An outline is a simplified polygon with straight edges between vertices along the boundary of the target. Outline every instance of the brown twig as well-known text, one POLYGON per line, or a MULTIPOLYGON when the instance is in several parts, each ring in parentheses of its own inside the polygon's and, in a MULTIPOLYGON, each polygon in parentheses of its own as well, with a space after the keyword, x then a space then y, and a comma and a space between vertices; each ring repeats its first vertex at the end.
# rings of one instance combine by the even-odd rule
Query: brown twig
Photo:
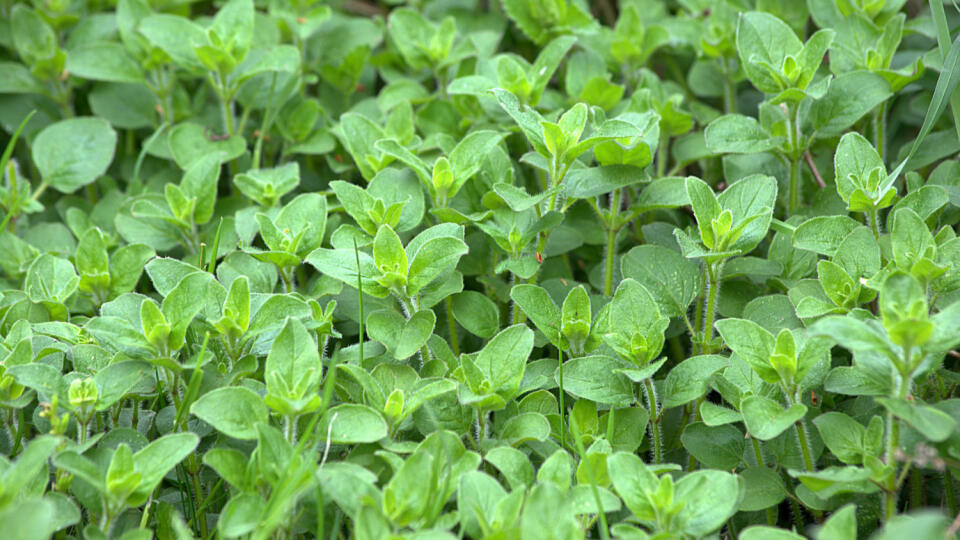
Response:
POLYGON ((374 3, 372 3, 356 0, 350 0, 345 3, 343 7, 346 11, 359 15, 370 16, 385 16, 386 12, 379 6, 374 3))
POLYGON ((603 18, 608 26, 613 27, 616 23, 617 16, 616 11, 610 0, 597 0, 595 4, 596 9, 603 18))
POLYGON ((816 182, 820 188, 825 188, 826 185, 820 173, 813 160, 811 153, 810 153, 809 149, 805 151, 805 157, 809 167, 814 177, 816 182))

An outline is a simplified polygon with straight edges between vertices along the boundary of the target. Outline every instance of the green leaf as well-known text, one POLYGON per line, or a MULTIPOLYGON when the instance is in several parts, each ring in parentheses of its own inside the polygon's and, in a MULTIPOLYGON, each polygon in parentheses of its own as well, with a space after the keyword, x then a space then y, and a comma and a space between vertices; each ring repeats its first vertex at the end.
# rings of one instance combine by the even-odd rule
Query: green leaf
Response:
POLYGON ((607 166, 573 169, 566 176, 563 183, 565 195, 572 198, 586 199, 607 193, 648 180, 648 175, 643 172, 642 168, 632 165, 607 165, 607 166))
POLYGON ((430 310, 422 310, 415 313, 407 320, 393 311, 385 310, 371 313, 367 320, 367 332, 370 337, 384 344, 393 354, 395 359, 402 360, 410 357, 423 347, 433 332, 436 321, 436 315, 430 310))
POLYGON ((132 58, 128 54, 124 47, 117 43, 102 42, 87 44, 72 49, 67 53, 66 68, 71 75, 92 80, 106 81, 124 83, 142 83, 145 79, 142 67, 132 58))
POLYGON ((468 331, 476 336, 487 339, 496 334, 500 327, 499 320, 500 314, 497 305, 488 297, 476 291, 465 291, 452 296, 452 313, 456 321, 468 331))
MULTIPOLYGON (((300 171, 298 162, 291 162, 282 166, 268 169, 251 170, 235 176, 233 180, 235 186, 247 197, 264 206, 273 206, 286 194, 298 186, 300 179, 300 171)), ((331 182, 331 187, 335 187, 331 182)))
MULTIPOLYGON (((482 528, 493 521, 497 505, 507 494, 498 481, 486 473, 478 471, 471 471, 464 474, 458 479, 457 496, 457 505, 460 515, 461 524, 468 537, 482 537, 482 528)), ((502 450, 502 447, 493 450, 502 450)))
POLYGON ((381 415, 371 408, 363 405, 346 403, 328 409, 323 415, 318 425, 318 431, 321 441, 336 444, 355 444, 372 443, 380 440, 388 435, 388 425, 381 415))
POLYGON ((686 359, 670 370, 664 382, 663 390, 663 407, 668 408, 686 404, 706 394, 709 381, 714 373, 727 367, 729 363, 728 358, 717 355, 701 355, 692 357, 686 359))
POLYGON ((264 378, 269 393, 283 398, 300 399, 317 391, 320 380, 320 356, 315 342, 301 322, 293 318, 287 319, 282 329, 273 342, 264 365, 264 378))
POLYGON ((551 484, 541 484, 534 485, 524 503, 523 510, 520 519, 520 536, 526 538, 542 536, 545 531, 549 531, 551 537, 559 539, 569 539, 578 538, 582 533, 580 525, 573 511, 572 502, 561 489, 551 484))
POLYGON ((747 528, 742 531, 739 537, 742 540, 802 540, 807 538, 794 532, 770 526, 755 525, 747 528))
MULTIPOLYGON (((564 364, 563 377, 563 387, 566 392, 579 398, 587 399, 596 402, 621 407, 629 406, 634 400, 633 385, 627 377, 614 371, 620 369, 633 369, 634 365, 625 361, 607 356, 588 356, 570 360, 564 364)), ((555 374, 555 378, 559 384, 560 378, 559 367, 555 374)))
POLYGON ((809 116, 812 126, 820 137, 829 137, 838 135, 880 104, 890 98, 891 94, 889 83, 879 75, 866 71, 855 71, 842 74, 831 81, 826 93, 823 97, 814 101, 810 108, 809 116))
POLYGON ((834 511, 824 523, 819 532, 818 540, 845 540, 856 536, 857 532, 857 525, 856 514, 857 506, 853 504, 848 504, 838 510, 834 511))
POLYGON ((193 50, 192 44, 196 43, 200 44, 208 42, 205 30, 199 25, 184 17, 164 14, 145 16, 140 22, 137 28, 151 43, 168 55, 178 65, 193 71, 200 71, 204 69, 193 50))
POLYGON ((690 423, 684 429, 680 439, 684 448, 694 457, 707 467, 727 470, 734 469, 742 461, 745 442, 743 434, 740 430, 728 424, 719 426, 711 427, 701 423, 690 423))
POLYGON ((702 287, 702 274, 697 263, 686 258, 675 251, 656 245, 644 245, 632 248, 621 260, 621 269, 623 277, 636 280, 645 287, 655 300, 662 314, 669 317, 682 317, 699 294, 702 287))
POLYGON ((896 416, 906 422, 928 440, 934 442, 940 442, 948 439, 957 426, 956 420, 946 413, 929 405, 922 405, 892 398, 875 398, 879 403, 896 416))
POLYGON ((113 160, 117 137, 116 133, 105 120, 98 118, 73 118, 55 123, 43 129, 34 140, 32 150, 32 157, 41 175, 43 182, 64 193, 71 193, 82 187, 91 183, 104 174, 113 160))
POLYGON ((57 531, 55 526, 61 517, 57 515, 58 509, 48 498, 28 498, 13 503, 0 511, 0 520, 6 523, 17 523, 16 527, 12 528, 7 537, 11 540, 33 540, 39 538, 49 538, 57 531))
POLYGON ((498 393, 506 399, 512 399, 518 390, 523 374, 526 362, 533 348, 534 332, 524 325, 520 324, 508 327, 501 331, 486 344, 477 357, 476 364, 490 385, 490 391, 498 393))
POLYGON ((742 491, 737 476, 726 472, 715 470, 702 470, 684 475, 676 484, 674 498, 679 501, 684 501, 683 514, 687 521, 683 529, 685 534, 697 537, 703 537, 720 528, 736 511, 742 496, 742 491))
POLYGON ((171 325, 169 344, 176 351, 183 346, 186 332, 189 325, 205 306, 209 293, 209 285, 214 284, 219 285, 208 272, 195 272, 182 279, 178 285, 165 297, 161 308, 166 319, 171 325))
POLYGON ((730 114, 719 117, 708 125, 704 133, 707 146, 714 153, 740 153, 747 154, 763 152, 777 149, 784 141, 783 137, 774 137, 767 133, 755 118, 737 114, 730 114))
POLYGON ((787 496, 782 477, 774 469, 759 466, 746 468, 739 473, 744 480, 743 498, 738 509, 742 511, 757 511, 779 505, 787 496))
POLYGON ((750 435, 760 440, 766 441, 776 437, 788 429, 805 416, 807 409, 805 405, 797 403, 785 410, 779 403, 768 398, 757 395, 751 395, 741 401, 740 408, 746 426, 750 435))
POLYGON ((648 523, 655 523, 656 518, 655 509, 648 494, 654 494, 660 482, 657 477, 643 462, 639 457, 631 453, 618 452, 607 457, 608 471, 615 490, 636 518, 648 523))
MULTIPOLYGON (((76 273, 72 264, 66 260, 46 253, 36 258, 27 270, 27 275, 22 288, 32 302, 43 302, 49 304, 64 304, 78 287, 80 280, 76 273)), ((49 310, 55 306, 48 306, 49 310)))
POLYGON ((261 397, 251 390, 244 387, 221 387, 203 395, 190 406, 190 412, 222 433, 230 437, 245 440, 255 440, 258 435, 256 423, 267 423, 269 416, 269 412, 261 397))
POLYGON ((261 521, 261 513, 266 505, 266 501, 259 495, 255 493, 237 493, 228 500, 221 511, 217 524, 217 532, 228 538, 235 538, 253 532, 261 521))
POLYGON ((57 37, 53 29, 37 12, 22 4, 14 6, 11 12, 8 27, 12 34, 6 41, 9 46, 11 36, 12 42, 17 52, 27 64, 35 65, 56 55, 58 51, 57 42, 57 37))
POLYGON ((184 173, 180 186, 185 196, 196 199, 193 214, 193 221, 197 224, 206 224, 212 217, 216 200, 218 181, 220 175, 221 155, 217 153, 198 158, 184 173))
POLYGON ((543 120, 542 116, 534 110, 523 106, 514 94, 500 88, 495 88, 491 91, 504 109, 518 125, 536 152, 544 156, 549 156, 540 122, 543 120))
POLYGON ((837 215, 838 216, 821 216, 810 219, 800 224, 793 233, 793 247, 833 257, 844 238, 862 225, 850 217, 837 215))
POLYGON ((802 90, 806 88, 813 78, 821 64, 824 56, 834 40, 836 33, 833 29, 823 28, 813 34, 807 41, 796 59, 800 74, 794 84, 798 88, 802 90))
POLYGON ((775 178, 758 174, 744 178, 734 183, 720 194, 717 199, 722 208, 731 212, 733 217, 734 229, 741 228, 740 236, 731 244, 730 249, 738 250, 744 253, 750 253, 763 239, 768 231, 777 197, 777 182, 775 178))
MULTIPOLYGON (((339 280, 356 289, 358 270, 355 254, 352 249, 331 249, 319 248, 307 255, 304 261, 313 266, 322 273, 339 280)), ((359 252, 360 274, 364 293, 374 297, 381 298, 388 296, 389 290, 373 279, 380 274, 372 257, 363 251, 359 252)))
POLYGON ((777 93, 785 89, 783 77, 780 72, 787 56, 795 57, 801 52, 803 45, 791 28, 780 19, 768 13, 758 12, 749 12, 740 16, 736 31, 736 48, 747 76, 758 90, 769 93, 777 93))
POLYGON ((880 331, 863 321, 858 320, 848 316, 832 316, 820 320, 811 327, 810 332, 814 335, 820 335, 829 337, 838 344, 853 351, 886 351, 890 350, 891 345, 880 331))
POLYGON ((402 244, 399 238, 389 225, 381 225, 377 232, 373 245, 373 252, 374 262, 378 268, 383 272, 395 272, 405 278, 407 273, 408 265, 407 257, 402 244))
POLYGON ((700 231, 701 239, 708 248, 712 249, 715 244, 715 239, 711 227, 711 223, 723 210, 712 188, 705 182, 695 177, 687 177, 685 187, 700 231))
POLYGON ((561 311, 544 288, 535 285, 521 284, 513 287, 510 293, 510 297, 542 333, 556 346, 561 346, 561 311))
POLYGON ((561 308, 561 331, 571 344, 578 344, 578 349, 585 342, 591 330, 592 316, 590 300, 585 288, 581 285, 571 290, 567 295, 561 308))
POLYGON ((531 412, 520 414, 509 419, 505 422, 499 434, 499 438, 505 441, 512 446, 516 446, 525 442, 532 441, 545 441, 550 435, 550 425, 546 417, 541 414, 531 412))
MULTIPOLYGON (((413 253, 409 267, 408 282, 406 290, 408 295, 414 295, 435 279, 444 274, 453 270, 461 257, 469 251, 467 244, 460 238, 451 236, 440 236, 426 240, 413 253)), ((413 243, 407 245, 409 251, 413 243)))
POLYGON ((135 492, 139 499, 145 501, 156 488, 171 469, 192 453, 199 443, 199 437, 192 433, 175 433, 165 435, 154 440, 132 456, 137 472, 141 475, 139 484, 135 492))
POLYGON ((864 426, 847 415, 840 412, 832 411, 816 417, 813 421, 819 432, 822 439, 833 455, 846 464, 858 465, 862 464, 864 455, 863 440, 866 430, 864 426))
POLYGON ((743 319, 729 318, 718 321, 715 325, 727 346, 742 359, 746 361, 755 372, 765 381, 776 384, 781 381, 779 375, 770 362, 770 357, 774 350, 775 344, 775 337, 768 331, 756 323, 743 319))
POLYGON ((450 166, 453 173, 453 184, 449 192, 449 198, 455 196, 467 181, 480 171, 484 159, 500 142, 504 138, 504 133, 488 130, 472 131, 456 145, 449 155, 450 166))
POLYGON ((173 127, 169 135, 169 148, 177 165, 182 169, 187 170, 197 161, 203 158, 207 158, 212 154, 220 154, 221 162, 229 162, 243 155, 246 149, 246 143, 242 136, 232 135, 225 139, 211 140, 209 130, 196 123, 186 122, 173 127))
POLYGON ((838 193, 843 200, 849 202, 851 194, 857 189, 864 189, 868 177, 871 171, 879 168, 883 177, 886 177, 886 167, 873 145, 857 132, 851 132, 842 137, 837 147, 834 160, 836 175, 836 188, 838 193))

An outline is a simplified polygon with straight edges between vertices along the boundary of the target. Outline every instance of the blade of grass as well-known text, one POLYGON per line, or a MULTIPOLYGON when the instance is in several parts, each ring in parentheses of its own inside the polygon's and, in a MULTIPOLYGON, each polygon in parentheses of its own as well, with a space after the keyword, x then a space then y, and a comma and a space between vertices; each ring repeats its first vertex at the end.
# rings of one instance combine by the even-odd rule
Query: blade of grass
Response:
MULTIPOLYGON (((942 62, 944 62, 944 69, 946 69, 946 59, 949 52, 951 41, 950 32, 946 17, 942 0, 930 0, 929 3, 932 17, 936 28, 938 45, 940 52, 942 62)), ((954 91, 951 93, 950 104, 953 116, 955 129, 957 133, 958 139, 960 139, 960 92, 954 91)))
POLYGON ((936 121, 943 112, 948 102, 948 96, 952 95, 960 79, 960 36, 954 40, 944 61, 944 65, 939 77, 929 106, 919 133, 908 153, 897 167, 889 174, 880 187, 880 192, 884 192, 889 189, 903 171, 910 160, 919 148, 923 140, 931 131, 936 121))
MULTIPOLYGON (((222 216, 219 221, 211 252, 207 271, 211 274, 215 275, 215 270, 222 230, 223 222, 222 216)), ((204 263, 202 258, 201 258, 200 264, 204 263)))
MULTIPOLYGON (((5 171, 20 134, 32 117, 36 114, 35 108, 27 115, 12 135, 0 159, 0 177, 2 177, 3 171, 5 171)), ((0 222, 0 235, 5 230, 14 212, 14 208, 8 208, 5 216, 2 222, 0 222)))

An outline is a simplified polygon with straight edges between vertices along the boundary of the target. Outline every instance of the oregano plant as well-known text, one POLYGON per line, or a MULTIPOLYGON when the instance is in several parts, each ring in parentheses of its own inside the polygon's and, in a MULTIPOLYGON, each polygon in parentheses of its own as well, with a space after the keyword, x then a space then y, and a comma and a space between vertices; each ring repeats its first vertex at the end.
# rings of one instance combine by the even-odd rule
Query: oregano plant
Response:
POLYGON ((940 0, 695 0, 227 1, 0 2, 0 529, 4 538, 165 539, 355 538, 368 540, 561 538, 566 539, 960 539, 960 36, 960 15, 940 0))

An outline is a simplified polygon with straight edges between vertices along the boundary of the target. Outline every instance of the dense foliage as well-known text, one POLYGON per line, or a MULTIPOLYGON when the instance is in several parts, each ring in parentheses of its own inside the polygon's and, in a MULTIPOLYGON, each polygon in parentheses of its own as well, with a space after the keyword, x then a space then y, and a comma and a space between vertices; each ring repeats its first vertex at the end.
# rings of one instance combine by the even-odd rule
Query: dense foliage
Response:
POLYGON ((535 538, 936 539, 957 535, 960 462, 960 201, 960 40, 950 41, 959 12, 937 0, 622 0, 391 0, 378 3, 304 0, 33 0, 0 2, 0 207, 0 537, 17 538, 535 538))

